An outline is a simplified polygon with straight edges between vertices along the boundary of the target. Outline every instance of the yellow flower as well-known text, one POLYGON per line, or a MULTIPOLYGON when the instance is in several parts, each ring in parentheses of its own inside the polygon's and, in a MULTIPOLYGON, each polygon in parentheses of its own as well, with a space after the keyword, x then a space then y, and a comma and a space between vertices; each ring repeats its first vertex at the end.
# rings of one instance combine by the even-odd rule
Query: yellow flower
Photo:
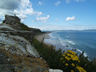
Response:
POLYGON ((62 55, 65 57, 65 54, 62 55))
POLYGON ((71 72, 74 72, 74 70, 71 70, 71 72))
POLYGON ((65 59, 69 61, 70 59, 71 61, 71 58, 66 56, 65 59))
POLYGON ((74 63, 71 64, 74 68, 75 64, 74 63))
POLYGON ((75 55, 70 55, 71 58, 75 57, 73 56, 75 55))
POLYGON ((71 50, 68 50, 67 52, 72 54, 75 55, 77 54, 71 50))
POLYGON ((67 56, 72 57, 74 55, 67 53, 67 56))
POLYGON ((77 68, 79 72, 88 72, 86 70, 79 66, 75 67, 77 68))
POLYGON ((80 63, 80 60, 77 61, 80 63))
POLYGON ((72 60, 77 61, 79 60, 78 56, 74 56, 72 59, 72 60))
POLYGON ((68 63, 66 63, 65 66, 68 66, 68 63))

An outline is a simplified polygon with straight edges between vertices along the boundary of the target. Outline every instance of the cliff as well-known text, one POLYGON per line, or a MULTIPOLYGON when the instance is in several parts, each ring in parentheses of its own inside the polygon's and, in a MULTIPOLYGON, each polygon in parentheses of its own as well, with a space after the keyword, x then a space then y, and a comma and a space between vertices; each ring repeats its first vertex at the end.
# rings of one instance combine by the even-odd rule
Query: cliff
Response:
POLYGON ((40 33, 42 33, 39 29, 31 28, 30 28, 22 23, 21 23, 19 18, 16 16, 11 16, 7 15, 6 14, 5 19, 1 25, 0 23, 0 72, 48 72, 49 67, 48 66, 45 60, 43 59, 42 58, 34 47, 33 45, 32 47, 32 40, 35 34, 36 35, 40 33))
POLYGON ((24 24, 20 22, 22 21, 16 16, 13 16, 5 15, 5 21, 4 19, 3 24, 6 24, 15 29, 18 31, 32 31, 36 33, 36 32, 38 33, 42 32, 38 29, 34 28, 30 28, 24 24))

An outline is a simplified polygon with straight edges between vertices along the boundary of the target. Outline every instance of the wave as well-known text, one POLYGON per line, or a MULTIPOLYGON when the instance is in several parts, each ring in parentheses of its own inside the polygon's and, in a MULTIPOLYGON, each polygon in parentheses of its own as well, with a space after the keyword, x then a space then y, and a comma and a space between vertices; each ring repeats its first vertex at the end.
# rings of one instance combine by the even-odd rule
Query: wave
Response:
MULTIPOLYGON (((65 47, 66 46, 75 45, 77 44, 73 41, 68 39, 62 39, 59 35, 51 33, 51 34, 48 35, 51 37, 51 40, 56 41, 54 43, 57 43, 65 47)), ((56 44, 56 45, 57 45, 58 44, 56 44)))
MULTIPOLYGON (((58 46, 60 48, 61 46, 62 51, 64 48, 65 52, 67 50, 72 50, 76 51, 76 52, 81 54, 83 51, 79 49, 71 47, 74 45, 75 47, 76 43, 74 41, 67 39, 63 39, 58 35, 55 33, 50 33, 49 36, 52 37, 48 40, 49 42, 50 43, 56 46, 58 50, 58 46)), ((87 53, 84 53, 84 56, 87 57, 88 56, 87 53)))
POLYGON ((72 45, 73 45, 77 44, 73 41, 69 40, 65 40, 66 42, 72 45))
POLYGON ((65 44, 70 45, 76 45, 76 43, 74 41, 66 39, 64 40, 60 38, 59 37, 59 42, 60 40, 61 44, 65 46, 65 44))
MULTIPOLYGON (((79 49, 75 50, 78 51, 81 55, 83 52, 84 51, 82 51, 79 49)), ((84 55, 83 53, 84 57, 86 57, 88 56, 87 53, 84 52, 84 55)))
MULTIPOLYGON (((68 45, 68 44, 72 44, 70 45, 69 45, 67 49, 65 47, 65 50, 69 50, 68 49, 76 51, 78 53, 82 54, 83 52, 83 51, 79 49, 75 48, 72 48, 72 45, 76 45, 77 44, 73 41, 65 39, 67 40, 65 40, 59 39, 61 43, 64 47, 68 45)), ((84 54, 83 54, 85 58, 86 57, 88 56, 87 53, 84 52, 84 54)))

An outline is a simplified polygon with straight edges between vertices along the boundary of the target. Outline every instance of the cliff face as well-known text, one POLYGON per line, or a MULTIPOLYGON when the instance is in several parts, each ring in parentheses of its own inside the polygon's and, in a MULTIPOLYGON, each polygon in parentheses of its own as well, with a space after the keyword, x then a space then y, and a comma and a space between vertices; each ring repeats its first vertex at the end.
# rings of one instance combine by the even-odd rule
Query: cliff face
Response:
POLYGON ((32 38, 33 40, 34 35, 41 34, 42 33, 41 30, 33 28, 29 28, 29 27, 20 22, 21 21, 18 17, 14 16, 11 16, 7 15, 6 14, 5 19, 1 25, 0 23, 0 32, 5 33, 7 33, 13 35, 17 35, 25 38, 30 42, 32 43, 32 38))
POLYGON ((11 16, 7 15, 6 14, 5 19, 1 25, 0 23, 0 72, 47 72, 48 70, 48 64, 47 66, 46 61, 41 58, 40 57, 39 53, 37 51, 32 45, 32 40, 35 34, 36 36, 36 33, 40 33, 42 32, 38 29, 30 28, 25 25, 22 23, 21 23, 19 18, 15 16, 11 16), (35 32, 36 31, 38 32, 35 32))
POLYGON ((32 31, 36 33, 37 31, 37 33, 42 32, 38 29, 32 28, 30 28, 24 24, 20 22, 22 21, 16 16, 13 16, 5 15, 5 20, 2 22, 4 23, 15 29, 19 31, 32 31))

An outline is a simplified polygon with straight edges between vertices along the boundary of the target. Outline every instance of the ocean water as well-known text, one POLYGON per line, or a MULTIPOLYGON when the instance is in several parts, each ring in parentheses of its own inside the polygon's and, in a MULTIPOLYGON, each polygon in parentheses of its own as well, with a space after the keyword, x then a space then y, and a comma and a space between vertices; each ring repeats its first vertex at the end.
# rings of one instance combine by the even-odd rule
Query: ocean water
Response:
POLYGON ((55 46, 57 50, 58 49, 61 48, 62 50, 66 50, 71 49, 69 50, 74 50, 79 53, 82 53, 83 50, 85 52, 84 55, 89 57, 91 59, 96 58, 96 31, 55 31, 49 34, 50 38, 51 39, 45 39, 45 42, 51 44, 55 46))

